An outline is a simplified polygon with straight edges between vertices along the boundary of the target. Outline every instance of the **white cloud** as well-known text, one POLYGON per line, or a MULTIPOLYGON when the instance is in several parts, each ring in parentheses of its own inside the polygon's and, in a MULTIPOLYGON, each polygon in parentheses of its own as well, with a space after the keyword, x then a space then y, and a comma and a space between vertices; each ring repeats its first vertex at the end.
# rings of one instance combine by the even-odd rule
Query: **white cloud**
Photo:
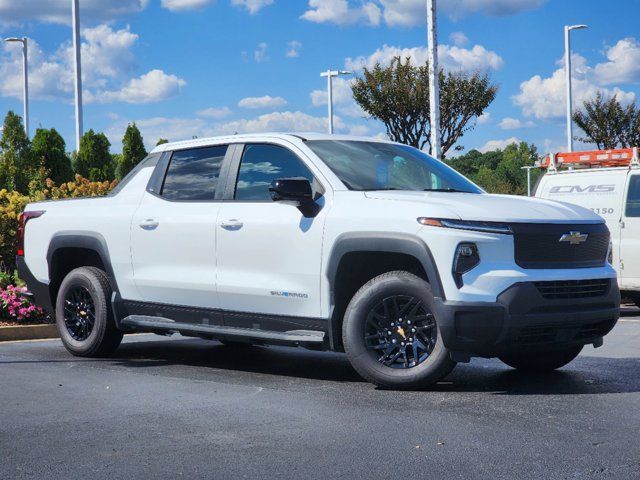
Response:
POLYGON ((280 97, 272 97, 267 95, 260 97, 247 97, 242 99, 238 102, 238 106, 242 108, 257 109, 273 108, 277 108, 285 106, 287 102, 284 98, 280 97))
MULTIPOLYGON (((264 114, 254 118, 248 118, 238 119, 222 123, 210 123, 206 120, 201 118, 179 118, 157 117, 142 119, 133 119, 143 135, 146 144, 150 149, 159 138, 166 138, 171 141, 177 141, 196 137, 200 138, 221 135, 232 135, 238 133, 291 132, 297 131, 314 132, 327 132, 327 121, 325 116, 317 117, 298 111, 284 111, 264 114)), ((128 123, 133 120, 118 120, 107 129, 106 134, 114 146, 114 150, 118 149, 128 123)), ((350 126, 345 124, 340 117, 336 116, 334 120, 336 131, 345 133, 352 132, 361 133, 365 131, 360 126, 350 126)))
POLYGON ((155 69, 137 78, 133 78, 119 90, 105 91, 100 91, 87 97, 87 101, 93 101, 99 103, 123 102, 132 104, 151 103, 166 99, 177 95, 182 87, 187 84, 184 80, 174 75, 167 74, 161 70, 155 69))
POLYGON ((462 32, 459 31, 451 33, 449 37, 455 46, 461 47, 466 45, 467 44, 469 40, 467 36, 462 32))
POLYGON ((188 10, 199 9, 204 7, 215 2, 215 0, 161 0, 162 7, 167 9, 171 11, 183 11, 188 10))
MULTIPOLYGON (((136 119, 135 122, 141 133, 145 141, 145 145, 150 149, 154 146, 158 139, 165 138, 171 141, 178 141, 192 138, 194 136, 204 136, 213 134, 208 128, 206 121, 202 119, 192 119, 156 117, 145 119, 136 119)), ((129 122, 123 120, 115 123, 106 129, 106 134, 116 151, 121 143, 123 136, 129 122)))
POLYGON ((263 42, 259 43, 255 51, 254 52, 254 59, 257 63, 261 63, 269 60, 270 59, 267 53, 268 45, 266 42, 263 42))
MULTIPOLYGON (((246 133, 277 132, 304 131, 309 132, 325 132, 327 129, 327 121, 325 117, 315 117, 299 111, 285 111, 265 114, 253 119, 242 119, 233 121, 217 126, 215 130, 221 134, 246 133)), ((335 117, 334 119, 337 130, 341 130, 346 127, 339 117, 335 117)))
MULTIPOLYGON (((141 76, 132 78, 137 67, 132 50, 139 37, 127 28, 116 30, 104 25, 82 30, 83 90, 86 103, 94 102, 125 101, 135 103, 140 103, 160 100, 177 92, 176 87, 184 86, 184 80, 155 69, 141 76)), ((46 55, 35 40, 29 39, 30 96, 34 99, 71 101, 73 94, 74 62, 73 49, 70 42, 65 42, 52 54, 46 55)), ((0 53, 0 95, 22 98, 22 60, 20 50, 9 44, 4 44, 0 53)))
POLYGON ((477 123, 478 125, 482 125, 487 123, 490 121, 491 121, 492 114, 489 112, 484 112, 482 115, 477 118, 477 123))
MULTIPOLYGON (((513 103, 521 108, 525 116, 541 119, 555 118, 564 116, 566 107, 566 85, 564 68, 558 68, 551 76, 546 78, 536 75, 521 83, 520 92, 512 97, 513 103)), ((572 57, 572 83, 574 104, 577 109, 586 101, 592 99, 600 89, 607 96, 616 95, 622 103, 627 103, 635 100, 635 92, 626 92, 617 87, 613 88, 606 88, 597 74, 598 66, 594 69, 588 66, 585 58, 575 53, 572 57)))
POLYGON ((374 1, 362 2, 355 6, 350 5, 349 1, 345 0, 309 0, 309 9, 302 14, 301 18, 316 23, 332 23, 343 26, 352 24, 361 23, 368 25, 376 26, 380 24, 382 13, 380 8, 374 1))
MULTIPOLYGON (((383 20, 388 26, 407 26, 426 25, 426 2, 422 0, 309 0, 309 9, 303 14, 302 18, 317 23, 332 23, 340 25, 346 25, 358 23, 373 26, 379 26, 383 20)), ((547 0, 441 0, 438 7, 450 17, 455 19, 472 14, 482 14, 494 16, 502 16, 515 14, 541 6, 547 0)))
POLYGON ((481 147, 477 149, 483 153, 496 150, 501 149, 501 150, 510 145, 514 143, 519 144, 520 140, 516 137, 512 137, 502 140, 490 140, 481 147))
POLYGON ((289 42, 288 42, 287 46, 286 57, 289 58, 295 58, 299 57, 300 53, 300 49, 302 48, 302 43, 298 41, 294 40, 289 42))
MULTIPOLYGON (((505 62, 496 52, 488 50, 483 45, 476 45, 469 49, 442 44, 438 46, 439 64, 445 71, 462 70, 472 71, 501 68, 505 62)), ((345 64, 347 69, 358 70, 365 66, 370 69, 378 62, 383 65, 388 65, 394 57, 400 56, 402 58, 411 57, 413 64, 425 64, 429 55, 426 47, 401 48, 385 44, 368 57, 362 56, 354 58, 347 58, 345 64)))
POLYGON ((229 108, 225 106, 226 107, 217 108, 213 107, 197 111, 196 113, 198 116, 217 119, 224 118, 230 115, 233 112, 229 108))
MULTIPOLYGON (((4 22, 10 18, 12 22, 37 21, 50 23, 71 24, 71 2, 66 0, 0 0, 0 22, 4 22)), ((81 5, 82 21, 106 21, 140 12, 148 6, 150 0, 82 0, 81 5)))
POLYGON ((616 83, 632 83, 640 81, 640 44, 634 37, 629 37, 618 41, 616 45, 607 49, 606 54, 608 61, 603 63, 597 64, 595 68, 595 77, 598 82, 604 85, 608 85, 616 83))
POLYGON ((251 15, 255 14, 265 7, 273 4, 274 0, 231 0, 232 5, 246 8, 251 15))
POLYGON ((535 125, 533 122, 529 121, 524 122, 519 119, 508 117, 506 117, 501 120, 499 124, 498 124, 501 129, 505 130, 509 130, 525 128, 534 127, 535 125))

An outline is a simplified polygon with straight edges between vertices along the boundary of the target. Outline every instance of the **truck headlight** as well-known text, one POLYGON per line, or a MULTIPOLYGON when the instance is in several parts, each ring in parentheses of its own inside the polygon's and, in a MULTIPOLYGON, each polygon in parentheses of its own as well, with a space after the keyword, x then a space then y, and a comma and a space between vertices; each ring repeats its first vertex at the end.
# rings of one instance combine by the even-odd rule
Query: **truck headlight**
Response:
POLYGON ((497 222, 472 221, 449 219, 443 219, 423 217, 420 217, 416 219, 421 225, 466 230, 487 233, 507 234, 509 235, 513 234, 513 230, 509 224, 497 222))
POLYGON ((458 245, 455 252, 452 271, 457 288, 461 288, 463 285, 462 275, 476 267, 480 262, 480 258, 477 246, 475 243, 471 243, 465 242, 458 245))

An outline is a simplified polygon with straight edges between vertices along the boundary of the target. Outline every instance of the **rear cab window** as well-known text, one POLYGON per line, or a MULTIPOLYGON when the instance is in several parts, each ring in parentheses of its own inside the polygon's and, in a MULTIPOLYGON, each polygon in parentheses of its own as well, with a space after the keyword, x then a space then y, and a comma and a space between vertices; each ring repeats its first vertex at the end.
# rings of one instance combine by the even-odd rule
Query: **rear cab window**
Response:
POLYGON ((215 200, 218 187, 221 168, 225 157, 228 145, 190 149, 174 151, 171 156, 160 194, 163 198, 173 201, 211 201, 215 200))

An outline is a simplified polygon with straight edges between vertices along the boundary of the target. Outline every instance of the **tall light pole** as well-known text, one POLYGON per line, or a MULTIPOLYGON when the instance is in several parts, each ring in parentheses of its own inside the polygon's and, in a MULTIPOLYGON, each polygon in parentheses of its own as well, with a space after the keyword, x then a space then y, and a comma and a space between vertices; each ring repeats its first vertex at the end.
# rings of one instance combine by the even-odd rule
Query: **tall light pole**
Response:
POLYGON ((28 48, 27 44, 28 42, 26 37, 19 38, 17 37, 5 38, 5 42, 18 42, 22 43, 23 59, 23 101, 24 123, 25 132, 28 139, 29 137, 29 110, 28 87, 28 48))
POLYGON ((440 108, 438 70, 438 58, 437 49, 438 45, 437 36, 437 13, 436 0, 427 0, 428 53, 429 73, 429 90, 430 112, 430 123, 431 129, 430 134, 431 154, 435 159, 440 159, 441 155, 440 132, 440 108))
POLYGON ((78 152, 80 148, 80 143, 83 133, 83 119, 82 96, 81 63, 81 45, 80 30, 79 7, 79 0, 72 0, 73 34, 75 61, 75 108, 76 130, 76 148, 78 152))
POLYGON ((349 75, 353 73, 349 71, 343 70, 340 71, 336 70, 328 70, 320 74, 321 77, 327 77, 328 113, 329 134, 333 134, 334 130, 333 121, 333 90, 332 81, 333 77, 337 77, 341 75, 349 75))
POLYGON ((567 142, 568 153, 573 151, 573 122, 572 115, 573 111, 572 102, 571 66, 571 53, 570 32, 574 30, 587 28, 587 25, 572 25, 564 27, 565 41, 565 66, 566 86, 567 106, 566 104, 567 142))

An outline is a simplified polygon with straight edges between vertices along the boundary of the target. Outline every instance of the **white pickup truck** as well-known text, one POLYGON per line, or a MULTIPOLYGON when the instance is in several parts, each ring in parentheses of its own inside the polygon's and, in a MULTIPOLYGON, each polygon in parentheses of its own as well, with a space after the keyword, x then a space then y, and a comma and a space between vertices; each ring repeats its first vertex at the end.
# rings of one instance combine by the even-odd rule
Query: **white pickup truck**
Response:
POLYGON ((176 333, 218 340, 227 345, 274 344, 345 351, 354 368, 367 380, 388 388, 419 388, 435 383, 472 356, 498 357, 511 366, 522 369, 545 370, 559 368, 574 359, 585 345, 599 346, 618 319, 620 298, 614 270, 608 262, 609 233, 602 219, 588 209, 539 199, 490 195, 447 166, 415 148, 376 139, 308 134, 261 134, 190 140, 158 146, 107 197, 28 204, 20 222, 19 271, 37 302, 55 315, 64 346, 74 355, 101 356, 113 353, 126 332, 176 333))

